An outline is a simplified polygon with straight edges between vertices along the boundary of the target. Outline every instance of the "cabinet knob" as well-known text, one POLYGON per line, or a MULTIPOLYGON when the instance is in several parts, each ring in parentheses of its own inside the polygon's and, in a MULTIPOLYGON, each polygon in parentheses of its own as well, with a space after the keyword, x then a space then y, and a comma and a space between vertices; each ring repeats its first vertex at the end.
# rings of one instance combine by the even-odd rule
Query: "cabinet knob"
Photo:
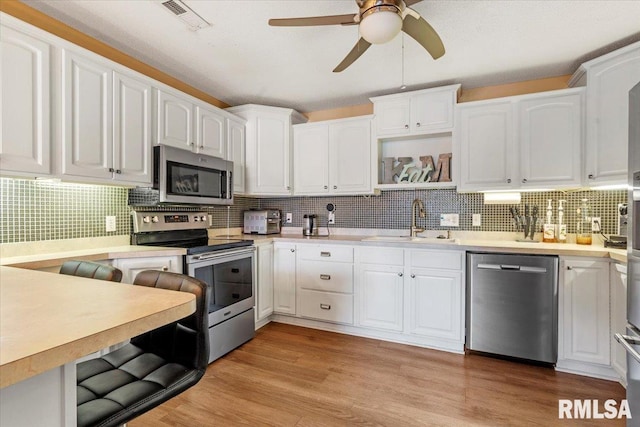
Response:
POLYGON ((166 266, 163 266, 162 269, 162 271, 166 271, 165 272, 169 270, 170 269, 166 266))
POLYGON ((328 186, 326 185, 325 184, 324 189, 328 189, 328 186))
POLYGON ((191 142, 190 145, 190 146, 194 147, 192 146, 195 146, 195 143, 191 142))
POLYGON ((525 178, 526 179, 522 179, 522 183, 527 183, 527 179, 525 178))
POLYGON ((594 174, 589 174, 588 177, 588 179, 595 179, 595 178, 594 174))
POLYGON ((330 280, 331 278, 331 276, 327 274, 320 274, 320 279, 323 280, 330 280))
POLYGON ((287 186, 286 189, 289 190, 292 188, 289 186, 287 186))
POLYGON ((321 309, 325 310, 329 310, 331 309, 331 305, 329 304, 322 304, 321 302, 320 307, 321 309))
POLYGON ((292 248, 292 249, 289 250, 293 253, 294 251, 295 253, 295 249, 292 248))
POLYGON ((420 127, 421 125, 420 121, 419 123, 418 121, 416 124, 417 127, 420 127))
POLYGON ((404 127, 405 129, 409 129, 409 125, 407 124, 405 124, 404 127))
POLYGON ((571 266, 567 266, 567 270, 572 270, 572 267, 571 266))
POLYGON ((337 186, 335 185, 334 184, 333 189, 337 189, 337 186))
POLYGON ((511 179, 507 179, 507 183, 511 183, 513 181, 511 179))
POLYGON ((115 172, 118 174, 121 174, 123 172, 119 169, 118 168, 115 172))
POLYGON ((200 145, 199 148, 202 149, 204 148, 204 145, 200 145))
POLYGON ((115 169, 110 167, 109 169, 108 167, 108 171, 110 172, 114 172, 115 170, 115 169))
POLYGON ((398 275, 399 277, 403 277, 403 273, 401 272, 399 272, 398 275))
POLYGON ((415 278, 415 274, 411 274, 410 278, 411 276, 411 278, 415 278))

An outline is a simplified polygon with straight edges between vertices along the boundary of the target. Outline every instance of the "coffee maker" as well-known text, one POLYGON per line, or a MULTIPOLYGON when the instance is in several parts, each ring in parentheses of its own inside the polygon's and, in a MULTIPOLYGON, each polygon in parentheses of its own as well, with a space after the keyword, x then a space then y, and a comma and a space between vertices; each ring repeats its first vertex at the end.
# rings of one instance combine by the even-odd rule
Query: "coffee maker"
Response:
POLYGON ((303 236, 313 236, 318 234, 317 223, 317 215, 313 214, 305 214, 303 217, 303 236))

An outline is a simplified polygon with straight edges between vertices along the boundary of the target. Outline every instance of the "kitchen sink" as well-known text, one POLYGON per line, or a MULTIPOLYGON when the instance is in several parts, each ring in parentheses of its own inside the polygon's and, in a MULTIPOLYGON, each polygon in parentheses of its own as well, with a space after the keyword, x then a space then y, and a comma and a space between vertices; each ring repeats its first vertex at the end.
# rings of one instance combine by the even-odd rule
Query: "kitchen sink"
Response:
POLYGON ((362 241, 377 242, 387 242, 410 243, 437 244, 445 243, 452 244, 457 244, 459 240, 452 238, 421 237, 419 236, 414 237, 408 236, 374 236, 362 239, 362 241))

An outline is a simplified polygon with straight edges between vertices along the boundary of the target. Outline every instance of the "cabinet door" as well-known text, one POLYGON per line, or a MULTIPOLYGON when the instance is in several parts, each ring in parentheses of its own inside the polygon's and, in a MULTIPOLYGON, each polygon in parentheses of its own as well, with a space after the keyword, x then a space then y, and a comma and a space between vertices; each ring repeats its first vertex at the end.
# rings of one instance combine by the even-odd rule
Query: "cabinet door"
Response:
POLYGON ((603 62, 588 70, 587 99, 587 129, 586 164, 587 184, 627 184, 628 155, 627 150, 629 138, 629 90, 640 81, 640 49, 634 49, 624 54, 603 62))
POLYGON ((513 120, 513 107, 511 101, 477 105, 459 105, 459 119, 456 124, 456 137, 459 141, 460 155, 460 182, 458 188, 462 190, 477 190, 510 189, 516 185, 517 167, 517 159, 515 151, 515 140, 513 120))
POLYGON ((278 313, 296 315, 296 248, 294 244, 274 243, 274 312, 278 313))
POLYGON ((410 110, 410 98, 402 98, 380 101, 375 102, 374 106, 376 129, 376 136, 379 138, 383 136, 408 134, 410 131, 410 125, 411 121, 410 110))
POLYGON ((173 146, 177 148, 188 150, 192 150, 195 145, 193 135, 194 120, 193 117, 193 105, 187 100, 161 90, 156 90, 156 144, 173 146))
POLYGON ((410 126, 412 132, 427 132, 440 129, 451 129, 453 126, 453 110, 455 102, 452 98, 452 94, 450 90, 441 92, 429 93, 412 96, 410 101, 411 121, 410 126))
POLYGON ((291 168, 290 121, 289 115, 280 114, 260 113, 255 119, 255 138, 253 142, 255 151, 255 165, 248 165, 248 173, 252 175, 250 193, 255 194, 287 195, 291 194, 290 173, 291 168))
POLYGON ((260 320, 264 319, 273 313, 274 309, 274 248, 273 244, 259 245, 257 251, 257 285, 256 320, 260 320))
POLYGON ((213 110, 200 106, 196 106, 196 139, 195 152, 220 158, 224 158, 226 153, 226 139, 225 118, 220 114, 213 110))
POLYGON ((407 314, 407 333, 422 336, 460 341, 463 339, 462 319, 463 301, 463 287, 462 272, 456 271, 448 271, 412 268, 408 279, 409 283, 405 306, 408 307, 407 314))
POLYGON ((370 118, 362 120, 351 120, 329 125, 329 160, 328 158, 330 192, 337 194, 354 194, 371 192, 371 145, 370 118))
POLYGON ((152 257, 144 258, 116 259, 114 262, 114 266, 122 270, 123 274, 122 283, 127 283, 131 284, 139 272, 149 270, 167 271, 169 272, 182 273, 182 256, 169 256, 167 257, 152 257))
POLYGON ((518 105, 520 123, 519 130, 521 177, 521 187, 547 188, 568 186, 573 187, 581 185, 582 110, 583 100, 583 89, 574 89, 571 94, 555 95, 547 95, 543 97, 520 101, 518 105))
POLYGON ((294 176, 294 194, 299 195, 316 194, 320 194, 329 192, 329 127, 325 124, 302 124, 293 127, 293 144, 294 160, 293 164, 294 176))
POLYGON ((152 87, 142 80, 114 72, 114 158, 115 179, 144 184, 151 184, 151 95, 152 87))
POLYGON ((47 174, 51 173, 50 160, 50 58, 50 46, 34 37, 13 29, 3 23, 3 27, 0 32, 1 66, 1 78, 0 157, 0 170, 38 174, 47 174))
POLYGON ((563 291, 560 318, 562 319, 563 349, 563 358, 573 360, 609 366, 610 361, 609 292, 609 262, 581 260, 566 260, 563 264, 563 291))
POLYGON ((357 325, 365 327, 371 327, 379 329, 403 332, 403 309, 404 299, 403 284, 403 266, 396 266, 365 264, 361 264, 358 270, 356 295, 357 313, 357 325))
POLYGON ((99 57, 89 59, 71 51, 62 50, 62 80, 63 84, 62 97, 62 174, 111 179, 113 168, 113 117, 112 106, 113 94, 112 87, 113 81, 111 68, 99 62, 99 57))
POLYGON ((626 327, 627 321, 626 317, 627 309, 627 283, 626 266, 617 264, 612 266, 611 271, 611 284, 610 288, 611 294, 611 347, 612 351, 611 358, 611 364, 622 380, 626 382, 626 351, 615 339, 615 333, 626 334, 626 327))
POLYGON ((226 159, 233 162, 233 188, 234 194, 244 194, 245 190, 245 128, 244 123, 228 119, 227 120, 227 146, 226 159))

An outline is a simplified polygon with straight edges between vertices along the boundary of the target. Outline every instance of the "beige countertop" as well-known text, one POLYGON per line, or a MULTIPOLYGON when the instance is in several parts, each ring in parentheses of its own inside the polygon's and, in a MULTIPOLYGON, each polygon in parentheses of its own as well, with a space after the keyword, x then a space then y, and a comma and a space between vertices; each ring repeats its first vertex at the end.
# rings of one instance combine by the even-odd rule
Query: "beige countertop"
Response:
POLYGON ((195 311, 195 298, 192 294, 36 271, 10 267, 0 265, 0 387, 5 387, 77 359, 81 357, 145 332, 187 316, 195 311))

